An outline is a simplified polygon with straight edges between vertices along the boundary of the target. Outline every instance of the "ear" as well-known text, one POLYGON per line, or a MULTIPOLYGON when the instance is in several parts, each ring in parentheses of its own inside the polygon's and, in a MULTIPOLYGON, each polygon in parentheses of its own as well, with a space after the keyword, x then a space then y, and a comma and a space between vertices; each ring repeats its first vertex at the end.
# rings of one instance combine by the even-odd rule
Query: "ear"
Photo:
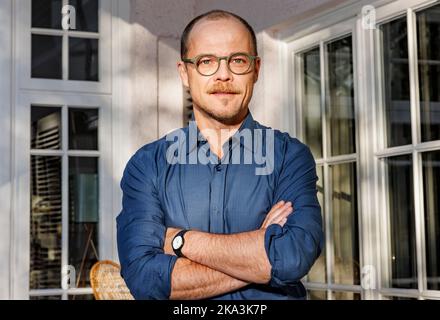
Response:
POLYGON ((178 70, 182 83, 183 86, 188 87, 189 87, 188 71, 184 62, 183 61, 179 61, 177 64, 178 70))
POLYGON ((259 75, 259 73, 261 65, 261 58, 257 58, 259 59, 255 59, 254 64, 255 62, 254 69, 254 83, 256 83, 258 79, 259 75))

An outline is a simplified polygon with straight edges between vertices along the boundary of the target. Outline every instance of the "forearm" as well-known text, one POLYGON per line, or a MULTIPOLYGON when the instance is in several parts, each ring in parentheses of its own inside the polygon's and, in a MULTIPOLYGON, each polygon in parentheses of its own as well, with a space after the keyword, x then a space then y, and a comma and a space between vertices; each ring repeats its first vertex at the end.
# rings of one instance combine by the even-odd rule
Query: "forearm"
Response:
POLYGON ((271 266, 266 254, 264 244, 264 240, 265 228, 259 230, 228 235, 218 234, 212 234, 196 231, 190 231, 185 234, 185 243, 182 252, 188 259, 241 280, 248 282, 259 283, 267 283, 270 279, 271 266))
POLYGON ((178 258, 175 264, 171 276, 171 290, 170 299, 176 300, 191 299, 201 299, 208 298, 234 291, 247 285, 248 283, 234 278, 228 275, 192 261, 184 258, 178 258))

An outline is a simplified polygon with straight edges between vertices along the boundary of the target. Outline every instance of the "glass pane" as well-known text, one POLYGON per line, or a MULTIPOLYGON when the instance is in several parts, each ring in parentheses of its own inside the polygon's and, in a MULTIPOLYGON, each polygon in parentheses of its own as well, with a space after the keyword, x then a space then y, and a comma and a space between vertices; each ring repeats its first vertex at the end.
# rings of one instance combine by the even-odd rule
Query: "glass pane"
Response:
POLYGON ((330 127, 328 133, 330 136, 330 151, 332 156, 355 153, 356 151, 355 128, 354 99, 353 66, 352 37, 350 36, 343 39, 327 44, 328 71, 327 94, 327 109, 330 127))
POLYGON ((312 290, 308 290, 308 300, 327 300, 327 293, 326 291, 312 290))
POLYGON ((32 35, 32 36, 32 63, 31 61, 32 66, 31 77, 33 78, 62 79, 62 36, 32 35))
POLYGON ((439 151, 424 153, 423 156, 423 172, 424 194, 425 225, 427 270, 428 290, 440 290, 440 196, 440 151, 439 151))
POLYGON ((70 0, 69 4, 75 7, 76 11, 76 31, 98 32, 98 0, 70 0))
POLYGON ((358 285, 360 281, 359 267, 358 218, 356 180, 356 167, 355 163, 346 163, 342 164, 330 166, 332 182, 332 216, 333 214, 332 228, 334 244, 334 264, 333 268, 334 272, 334 283, 339 284, 345 284, 358 285))
POLYGON ((389 200, 390 222, 391 248, 391 286, 397 288, 417 288, 416 252, 413 187, 412 160, 411 154, 402 156, 392 157, 386 160, 388 172, 388 194, 389 200))
POLYGON ((408 54, 407 31, 407 21, 405 17, 386 24, 381 27, 383 42, 383 54, 384 82, 383 86, 384 90, 386 143, 388 147, 411 144, 412 143, 411 132, 410 95, 409 72, 408 54))
POLYGON ((418 14, 417 15, 418 45, 419 71, 420 97, 422 140, 425 141, 440 140, 440 4, 418 14))
POLYGON ((31 111, 31 149, 61 149, 61 107, 40 107, 32 106, 31 111))
POLYGON ((32 0, 32 27, 37 28, 42 28, 61 29, 61 24, 62 18, 61 16, 62 0, 32 0))
POLYGON ((61 232, 62 228, 61 189, 61 157, 31 156, 31 206, 30 229, 31 234, 30 239, 30 289, 36 289, 59 288, 61 285, 61 232))
MULTIPOLYGON (((308 281, 310 282, 327 283, 326 268, 326 256, 325 245, 323 249, 319 258, 315 262, 308 275, 308 281)), ((318 199, 321 206, 323 219, 324 226, 325 217, 324 208, 324 189, 323 170, 323 166, 317 166, 317 173, 318 177, 317 188, 318 192, 317 193, 318 199)))
POLYGON ((69 264, 75 267, 76 273, 76 287, 86 287, 90 286, 89 272, 93 264, 99 260, 98 247, 99 200, 98 175, 98 158, 91 158, 69 157, 69 264))
POLYGON ((319 48, 316 48, 307 52, 302 55, 303 65, 304 70, 303 73, 302 111, 304 128, 304 141, 310 148, 315 158, 322 158, 322 123, 321 100, 321 89, 320 66, 320 53, 319 48))
POLYGON ((74 150, 98 150, 98 109, 69 108, 69 149, 74 150))
POLYGON ((336 300, 361 300, 361 296, 359 293, 347 292, 333 292, 333 299, 336 300))
POLYGON ((98 81, 98 39, 90 39, 69 37, 69 80, 96 81, 98 81))

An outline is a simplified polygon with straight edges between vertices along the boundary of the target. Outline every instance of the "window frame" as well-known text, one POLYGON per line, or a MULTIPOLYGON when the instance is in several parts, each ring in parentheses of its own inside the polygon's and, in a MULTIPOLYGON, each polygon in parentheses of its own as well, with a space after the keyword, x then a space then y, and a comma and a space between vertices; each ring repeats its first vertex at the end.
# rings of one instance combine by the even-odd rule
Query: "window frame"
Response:
MULTIPOLYGON (((330 166, 339 164, 354 163, 356 167, 356 187, 360 185, 359 164, 358 97, 357 81, 354 85, 354 117, 356 129, 354 138, 357 144, 356 153, 334 156, 329 155, 330 139, 328 134, 329 122, 327 107, 328 103, 326 94, 327 90, 326 83, 327 76, 326 45, 331 42, 350 36, 352 37, 353 61, 353 78, 357 79, 357 54, 355 26, 355 19, 351 18, 288 43, 287 52, 289 62, 288 75, 295 74, 287 79, 288 87, 294 89, 288 91, 288 98, 289 104, 295 110, 293 120, 290 124, 291 132, 301 140, 303 140, 303 119, 302 104, 303 64, 300 55, 309 50, 319 47, 320 56, 321 99, 320 104, 322 119, 322 153, 322 159, 316 159, 316 164, 323 167, 324 191, 324 200, 323 209, 326 213, 324 222, 326 254, 326 273, 327 283, 319 283, 305 282, 306 288, 312 290, 326 290, 327 299, 332 300, 335 292, 351 292, 363 295, 360 285, 349 285, 333 283, 334 278, 332 269, 334 264, 334 244, 332 236, 332 211, 331 194, 332 186, 330 166)), ((358 211, 358 220, 359 264, 363 266, 362 237, 362 230, 360 192, 358 191, 357 207, 358 211)))
POLYGON ((15 159, 20 159, 20 163, 16 161, 15 175, 17 180, 14 225, 14 255, 16 259, 12 262, 14 266, 13 281, 14 295, 22 296, 38 296, 59 295, 65 300, 69 295, 92 294, 92 288, 70 288, 64 291, 61 287, 56 289, 47 289, 29 290, 30 255, 30 186, 31 180, 30 171, 31 155, 48 156, 60 156, 62 160, 61 174, 62 188, 62 266, 68 265, 68 244, 69 231, 68 192, 69 175, 68 156, 97 157, 98 161, 99 193, 99 220, 98 227, 99 251, 100 258, 112 256, 113 244, 109 241, 105 241, 108 237, 109 230, 113 230, 112 201, 112 194, 108 187, 114 183, 108 172, 111 167, 111 143, 108 138, 111 134, 111 101, 109 97, 105 96, 100 97, 96 96, 85 97, 72 94, 68 95, 43 95, 36 93, 24 93, 19 96, 16 119, 16 144, 21 147, 15 149, 15 159), (31 106, 62 107, 62 148, 58 150, 40 149, 31 149, 30 138, 31 106), (68 150, 68 126, 68 107, 83 108, 97 108, 99 113, 98 120, 98 151, 68 150))
MULTIPOLYGON (((23 135, 24 130, 30 130, 30 111, 26 114, 31 104, 42 104, 82 106, 87 107, 101 105, 101 119, 104 123, 100 130, 107 133, 105 148, 101 150, 102 164, 98 164, 99 173, 107 176, 104 190, 101 186, 100 191, 106 190, 107 203, 101 204, 105 196, 100 196, 100 212, 106 212, 100 216, 101 221, 100 228, 105 228, 105 233, 100 242, 104 247, 100 248, 100 258, 118 261, 118 253, 116 239, 116 216, 120 213, 122 193, 119 184, 126 163, 137 148, 133 143, 133 135, 131 121, 134 115, 131 94, 130 61, 132 41, 130 35, 132 27, 130 21, 131 6, 129 1, 103 0, 111 11, 105 12, 105 18, 112 25, 104 34, 100 33, 101 45, 108 45, 108 58, 111 58, 108 70, 100 79, 104 84, 109 84, 107 89, 100 83, 38 79, 32 79, 35 84, 27 87, 19 82, 26 78, 22 73, 23 65, 23 23, 30 15, 30 0, 10 1, 9 5, 11 21, 10 30, 11 57, 15 57, 11 66, 10 91, 11 105, 11 143, 10 190, 4 195, 11 204, 8 214, 9 222, 5 236, 10 235, 7 242, 0 244, 0 248, 8 250, 10 259, 8 264, 7 285, 3 291, 9 299, 29 299, 30 240, 30 210, 29 206, 30 192, 29 182, 30 178, 30 148, 22 148, 30 136, 23 135), (25 14, 22 9, 27 6, 29 13, 25 14), (56 81, 60 81, 58 85, 54 85, 56 81), (48 100, 50 96, 54 100, 48 100)), ((76 290, 75 294, 90 293, 90 288, 76 290)), ((36 292, 37 295, 50 294, 50 292, 36 292)), ((63 295, 57 288, 53 294, 63 295)))
POLYGON ((49 289, 29 290, 30 252, 30 186, 31 180, 29 167, 31 155, 48 156, 58 156, 62 158, 61 176, 62 186, 62 265, 68 265, 68 253, 69 239, 68 226, 69 222, 68 201, 68 176, 69 172, 68 161, 69 156, 98 157, 99 197, 99 257, 108 257, 112 255, 112 244, 102 240, 108 238, 108 231, 113 229, 112 216, 106 213, 112 211, 111 202, 111 192, 105 187, 113 184, 112 177, 106 173, 111 169, 110 155, 111 151, 111 145, 108 138, 111 134, 111 114, 110 110, 111 104, 110 98, 93 96, 86 98, 75 95, 46 95, 35 93, 27 93, 20 96, 17 106, 17 123, 22 124, 16 127, 17 144, 22 147, 15 149, 15 159, 21 159, 16 164, 15 173, 18 181, 17 185, 14 242, 15 257, 20 257, 21 261, 16 261, 13 283, 16 294, 35 296, 60 295, 64 298, 72 294, 92 294, 91 288, 71 288, 63 291, 60 284, 60 289, 49 289), (58 150, 30 149, 30 118, 32 106, 62 107, 62 148, 58 150), (98 145, 99 151, 68 150, 67 124, 68 120, 68 107, 83 108, 97 108, 99 113, 98 124, 98 145))
MULTIPOLYGON (((111 93, 111 69, 112 59, 111 55, 112 9, 112 1, 108 0, 99 0, 98 22, 99 26, 97 33, 91 32, 58 29, 32 28, 31 24, 32 4, 32 0, 23 0, 17 2, 17 22, 17 40, 19 43, 17 51, 18 63, 18 84, 20 89, 35 89, 46 90, 50 88, 55 91, 78 91, 88 93, 111 93), (45 35, 53 35, 62 36, 62 79, 31 78, 31 38, 32 34, 45 35), (69 49, 68 36, 72 36, 80 38, 98 39, 98 81, 88 81, 68 80, 68 59, 69 49)), ((63 5, 67 4, 67 0, 63 0, 63 5)))
MULTIPOLYGON (((337 9, 294 27, 290 26, 281 30, 278 37, 286 42, 282 49, 284 61, 288 66, 287 71, 281 75, 284 82, 283 91, 288 97, 284 110, 290 119, 286 121, 290 132, 301 139, 303 130, 302 125, 301 98, 302 73, 298 53, 315 48, 321 42, 336 38, 352 29, 353 41, 353 58, 355 78, 355 104, 357 155, 357 172, 359 235, 362 299, 387 299, 391 297, 406 297, 419 299, 440 298, 440 291, 404 289, 390 289, 384 285, 389 282, 390 275, 388 260, 390 250, 389 213, 387 209, 387 194, 386 173, 382 159, 389 156, 405 154, 413 154, 413 170, 416 219, 416 244, 421 250, 417 249, 418 286, 426 287, 425 229, 423 194, 423 180, 421 152, 440 150, 440 141, 420 142, 421 134, 418 107, 419 101, 417 59, 417 46, 410 46, 411 114, 413 145, 385 148, 384 130, 383 99, 380 85, 382 78, 382 66, 381 45, 377 29, 369 30, 363 28, 361 12, 364 3, 358 1, 344 8, 337 9), (366 274, 362 267, 372 267, 373 273, 366 274)), ((411 17, 408 33, 408 42, 417 45, 416 24, 415 12, 439 3, 435 0, 378 0, 371 4, 375 7, 377 25, 391 21, 403 15, 411 17)), ((321 284, 305 282, 306 288, 313 290, 327 290, 327 299, 332 299, 332 289, 350 291, 346 288, 333 285, 327 286, 321 284)), ((328 192, 331 183, 324 167, 325 201, 325 217, 329 220, 329 197, 328 192)), ((326 234, 326 250, 328 256, 333 245, 331 235, 326 234)), ((331 259, 327 256, 327 284, 331 279, 331 259)), ((326 230, 330 230, 331 222, 325 220, 326 230)), ((322 161, 317 160, 317 165, 322 165, 322 161)), ((321 70, 324 65, 321 58, 321 70)))
POLYGON ((410 102, 412 143, 404 146, 388 147, 386 143, 385 134, 386 127, 384 98, 380 87, 383 82, 383 66, 381 37, 379 30, 375 30, 373 42, 376 48, 373 58, 378 62, 374 71, 382 80, 377 82, 374 89, 377 94, 377 101, 376 110, 378 117, 376 127, 379 136, 374 154, 378 179, 375 183, 385 192, 377 193, 378 206, 384 209, 385 214, 377 218, 381 225, 379 235, 382 243, 387 243, 386 247, 377 246, 382 253, 381 258, 381 270, 382 274, 380 286, 380 297, 392 296, 401 297, 410 297, 418 299, 440 298, 440 291, 427 290, 426 259, 426 251, 423 180, 422 152, 440 150, 440 140, 425 142, 421 142, 420 105, 419 92, 417 26, 416 13, 439 3, 436 1, 423 1, 407 0, 407 9, 398 2, 392 3, 377 10, 377 26, 381 25, 402 17, 406 17, 408 33, 408 51, 410 86, 410 102), (416 260, 418 289, 407 289, 393 288, 389 286, 391 276, 391 265, 389 259, 391 250, 390 227, 390 214, 387 196, 387 181, 388 173, 384 159, 400 155, 411 155, 413 163, 412 167, 415 223, 416 260))

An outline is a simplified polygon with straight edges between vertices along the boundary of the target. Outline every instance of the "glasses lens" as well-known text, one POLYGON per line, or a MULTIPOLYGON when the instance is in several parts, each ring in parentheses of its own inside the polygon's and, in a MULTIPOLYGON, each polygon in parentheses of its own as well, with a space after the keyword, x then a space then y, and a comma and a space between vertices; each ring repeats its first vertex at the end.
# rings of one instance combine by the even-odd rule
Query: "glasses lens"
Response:
POLYGON ((234 54, 229 60, 229 67, 231 71, 237 74, 242 74, 247 72, 250 68, 252 61, 247 55, 238 53, 239 54, 234 54))
POLYGON ((199 72, 204 75, 210 75, 216 72, 218 68, 218 61, 216 57, 211 55, 207 55, 199 58, 200 59, 196 62, 196 66, 199 72))

